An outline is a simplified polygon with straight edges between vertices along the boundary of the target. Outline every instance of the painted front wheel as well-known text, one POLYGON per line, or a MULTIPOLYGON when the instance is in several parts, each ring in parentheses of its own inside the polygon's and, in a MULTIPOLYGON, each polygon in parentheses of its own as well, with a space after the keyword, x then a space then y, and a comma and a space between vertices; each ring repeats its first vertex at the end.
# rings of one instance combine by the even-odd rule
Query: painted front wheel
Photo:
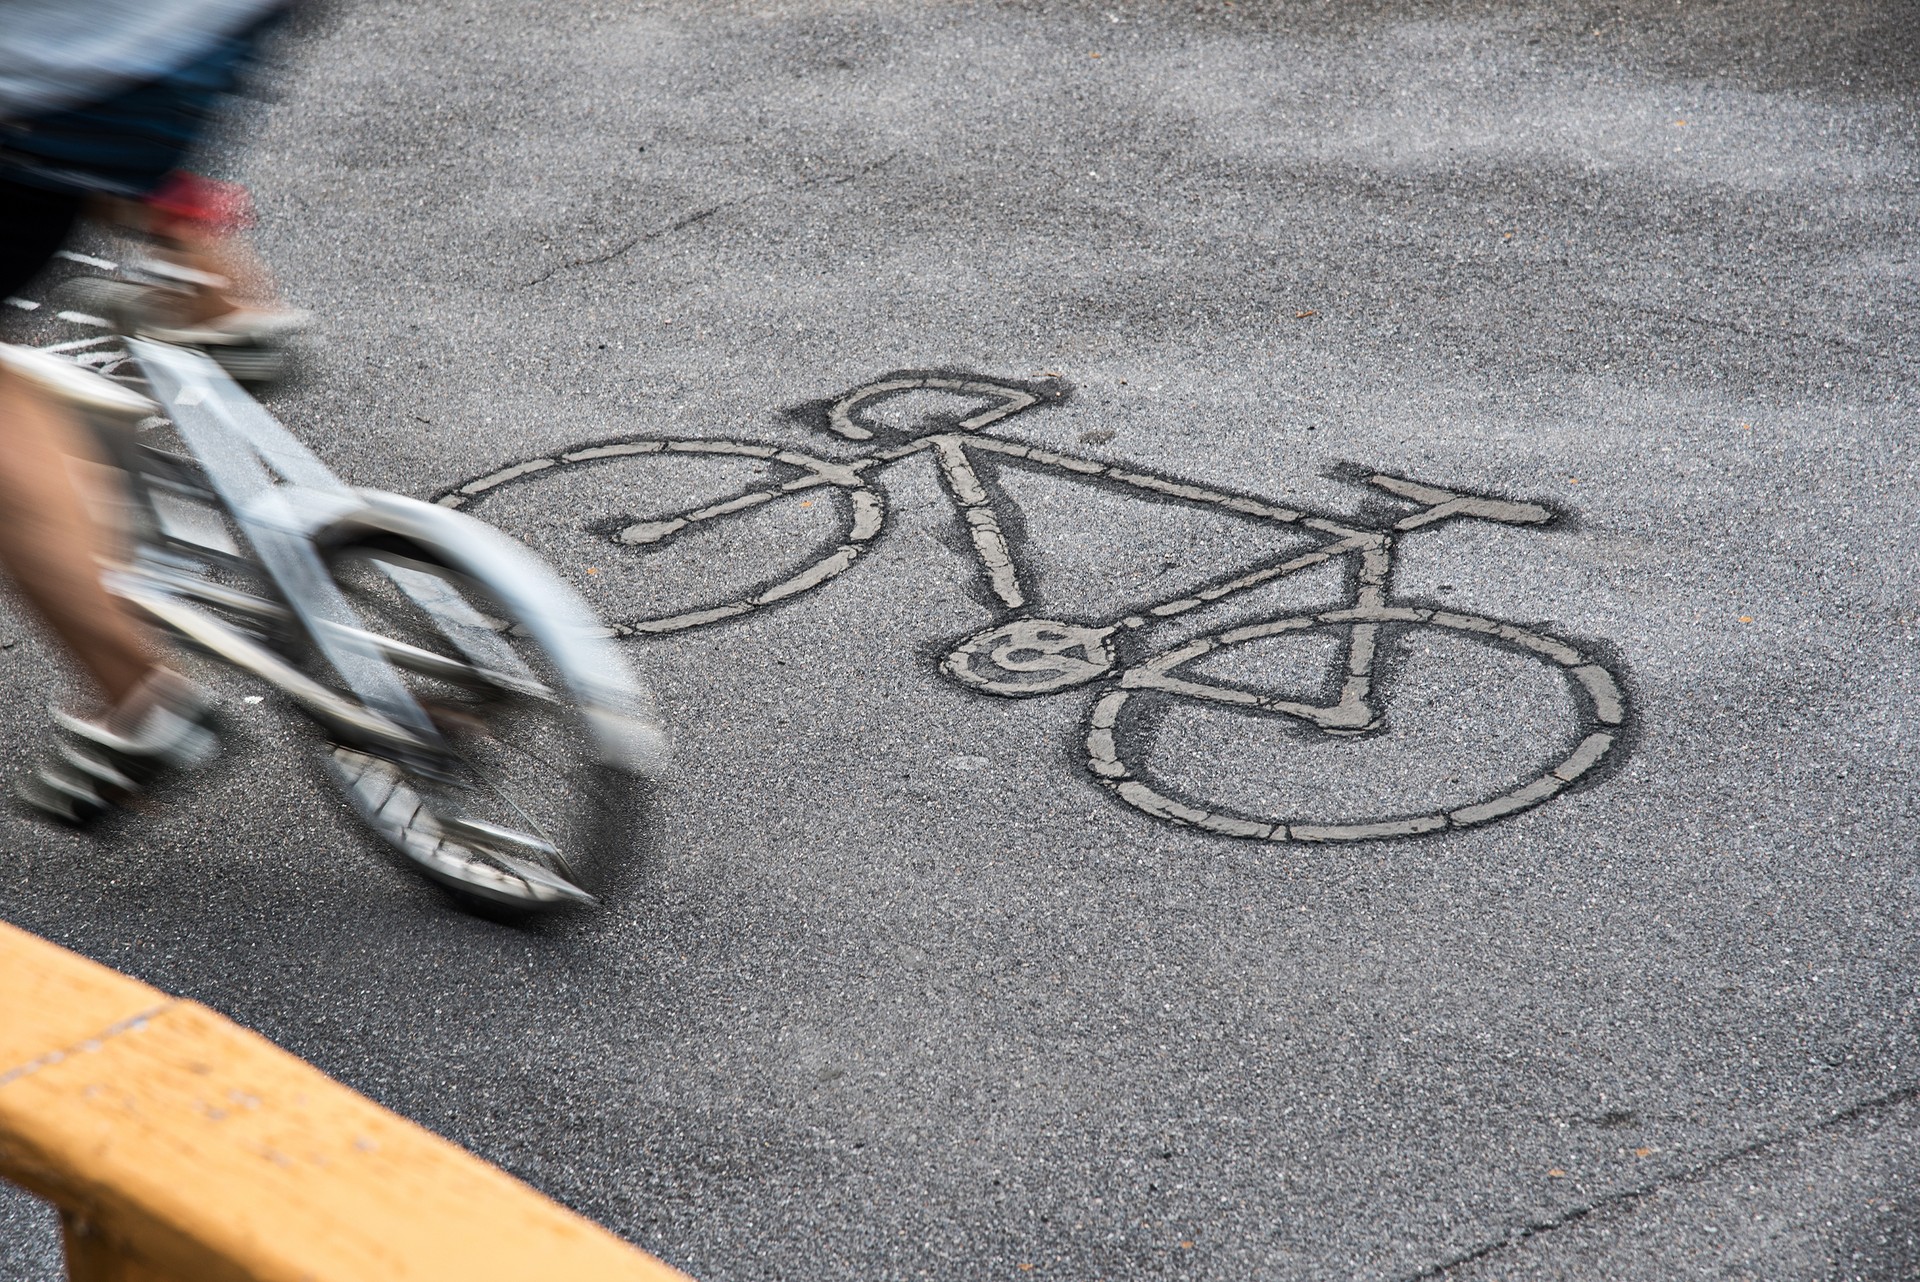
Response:
MULTIPOLYGON (((1440 610, 1394 607, 1353 607, 1249 624, 1185 643, 1131 668, 1091 707, 1085 737, 1087 767, 1119 800, 1162 821, 1229 836, 1276 842, 1336 842, 1392 839, 1471 827, 1510 817, 1555 797, 1619 758, 1630 713, 1623 683, 1603 661, 1571 642, 1498 620, 1440 610), (1303 705, 1193 668, 1211 659, 1231 662, 1254 643, 1276 639, 1284 645, 1318 636, 1335 648, 1358 625, 1371 625, 1403 648, 1422 632, 1468 645, 1450 647, 1462 659, 1480 655, 1482 668, 1504 653, 1507 667, 1530 668, 1512 656, 1541 664, 1567 695, 1552 702, 1559 725, 1526 741, 1531 759, 1523 764, 1502 758, 1491 767, 1499 782, 1479 781, 1473 794, 1436 803, 1432 797, 1380 798, 1372 814, 1340 813, 1336 803, 1303 801, 1279 814, 1246 797, 1194 795, 1198 790, 1169 783, 1151 767, 1157 748, 1153 718, 1182 708, 1264 719, 1262 743, 1279 755, 1303 743, 1359 761, 1362 740, 1322 729, 1289 711, 1303 705)), ((1379 695, 1383 727, 1395 721, 1394 693, 1379 695)))

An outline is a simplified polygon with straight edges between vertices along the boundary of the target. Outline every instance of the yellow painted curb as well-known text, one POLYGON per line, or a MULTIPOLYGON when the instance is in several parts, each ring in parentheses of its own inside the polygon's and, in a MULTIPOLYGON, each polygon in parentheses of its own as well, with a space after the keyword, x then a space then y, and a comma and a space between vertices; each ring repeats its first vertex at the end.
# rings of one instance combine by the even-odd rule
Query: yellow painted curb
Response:
POLYGON ((362 1282, 409 1279, 684 1282, 686 1277, 441 1138, 389 1112, 202 1005, 182 1001, 5 924, 0 924, 0 1174, 62 1208, 75 1276, 155 1277, 217 1282, 362 1282), (80 1256, 115 1260, 104 1269, 80 1256))

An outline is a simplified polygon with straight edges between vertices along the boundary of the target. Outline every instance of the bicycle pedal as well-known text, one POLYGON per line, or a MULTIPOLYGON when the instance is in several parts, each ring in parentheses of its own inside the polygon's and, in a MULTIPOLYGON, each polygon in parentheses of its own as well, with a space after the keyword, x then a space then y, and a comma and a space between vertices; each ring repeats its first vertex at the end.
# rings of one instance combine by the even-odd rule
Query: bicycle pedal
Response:
POLYGON ((283 378, 290 364, 290 356, 286 347, 263 345, 211 345, 204 350, 237 382, 259 384, 275 382, 283 378))
POLYGON ((130 795, 152 779, 138 779, 123 770, 105 754, 78 743, 56 743, 54 751, 67 779, 80 781, 104 797, 107 789, 130 795))
POLYGON ((120 334, 132 333, 150 307, 156 287, 123 280, 92 276, 81 276, 64 283, 55 290, 55 300, 69 310, 107 319, 120 334))
POLYGON ((130 271, 171 285, 223 290, 232 288, 232 281, 224 276, 156 258, 142 258, 127 265, 130 271))
POLYGON ((51 819, 68 827, 83 828, 96 821, 112 809, 111 803, 83 782, 65 778, 48 769, 41 769, 14 788, 15 800, 40 817, 51 819))

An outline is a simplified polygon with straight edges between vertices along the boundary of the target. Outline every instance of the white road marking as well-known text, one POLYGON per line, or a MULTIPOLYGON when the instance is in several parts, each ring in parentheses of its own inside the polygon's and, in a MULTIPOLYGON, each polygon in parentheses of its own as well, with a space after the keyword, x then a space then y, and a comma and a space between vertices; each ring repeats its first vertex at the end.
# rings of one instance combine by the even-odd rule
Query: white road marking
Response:
MULTIPOLYGON (((1383 840, 1481 824, 1513 815, 1552 798, 1598 766, 1619 742, 1618 734, 1600 727, 1615 726, 1624 715, 1618 685, 1613 676, 1555 638, 1493 620, 1439 611, 1358 607, 1261 623, 1190 641, 1122 674, 1119 687, 1099 699, 1089 715, 1084 741, 1088 770, 1123 802, 1156 818, 1229 836, 1301 843, 1383 840), (1287 631, 1319 627, 1346 627, 1353 636, 1367 631, 1369 643, 1384 623, 1425 624, 1453 630, 1496 644, 1509 643, 1558 669, 1570 686, 1587 690, 1594 706, 1567 756, 1538 774, 1481 801, 1418 814, 1339 822, 1247 817, 1225 807, 1201 808, 1168 796, 1125 759, 1126 749, 1116 736, 1125 707, 1136 691, 1151 691, 1160 696, 1218 703, 1244 712, 1324 722, 1335 709, 1294 704, 1226 686, 1172 676, 1170 670, 1212 652, 1287 631)), ((1359 646, 1355 645, 1348 667, 1357 670, 1359 646)))
POLYGON ((105 343, 116 341, 117 335, 108 334, 95 336, 83 339, 64 341, 41 347, 37 350, 50 353, 60 353, 79 350, 105 343))
POLYGON ((118 269, 118 263, 74 251, 62 249, 56 252, 54 256, 103 270, 112 271, 118 269))
POLYGON ((857 388, 833 402, 827 427, 845 440, 870 441, 882 430, 859 421, 860 410, 890 395, 917 390, 952 391, 988 399, 988 407, 951 426, 936 422, 847 461, 832 461, 778 446, 724 439, 611 441, 517 464, 467 483, 437 500, 454 507, 528 474, 645 454, 727 456, 786 465, 801 475, 627 526, 613 537, 626 545, 656 545, 681 531, 803 493, 847 496, 840 538, 807 553, 807 564, 778 583, 674 616, 624 621, 622 635, 671 633, 735 618, 821 586, 850 568, 885 527, 885 502, 864 476, 921 452, 931 452, 1003 617, 950 649, 941 666, 948 676, 975 689, 1009 697, 1030 697, 1097 682, 1105 690, 1092 704, 1084 739, 1086 769, 1123 803, 1165 822, 1238 838, 1301 843, 1385 840, 1477 825, 1521 813, 1587 777, 1624 742, 1627 698, 1618 678, 1579 646, 1519 625, 1427 607, 1390 604, 1396 538, 1403 533, 1459 518, 1536 525, 1553 519, 1550 509, 1375 472, 1364 480, 1420 508, 1385 527, 1362 526, 1159 474, 972 433, 1043 402, 1025 389, 978 378, 900 375, 857 388), (1362 819, 1266 818, 1171 795, 1130 761, 1154 751, 1150 729, 1130 735, 1121 715, 1133 699, 1204 703, 1246 715, 1302 722, 1336 740, 1378 730, 1387 712, 1378 678, 1383 651, 1402 629, 1444 629, 1547 664, 1576 692, 1572 738, 1558 748, 1541 744, 1555 764, 1529 768, 1520 782, 1470 803, 1362 819), (1021 554, 1003 527, 998 505, 1012 500, 975 466, 975 449, 1006 456, 1070 481, 1120 488, 1159 502, 1198 505, 1325 538, 1321 545, 1246 566, 1233 577, 1168 601, 1134 603, 1105 625, 1029 618, 1021 554), (1355 565, 1345 604, 1316 613, 1244 623, 1174 647, 1129 667, 1121 666, 1114 640, 1274 581, 1342 557, 1355 565), (1346 639, 1328 676, 1340 689, 1332 704, 1285 698, 1174 670, 1222 648, 1310 628, 1336 632, 1346 639))

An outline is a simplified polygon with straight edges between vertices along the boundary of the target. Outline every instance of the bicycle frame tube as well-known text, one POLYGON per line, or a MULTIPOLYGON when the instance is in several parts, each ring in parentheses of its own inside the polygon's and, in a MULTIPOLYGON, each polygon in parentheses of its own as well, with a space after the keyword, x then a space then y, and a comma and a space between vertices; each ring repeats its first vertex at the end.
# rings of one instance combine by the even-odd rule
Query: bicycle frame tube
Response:
MULTIPOLYGON (((1024 618, 1031 593, 1023 579, 1019 558, 1001 528, 990 491, 967 455, 976 449, 1083 476, 1094 476, 1156 496, 1221 507, 1236 514, 1331 536, 1330 542, 1291 558, 1253 568, 1230 579, 1135 611, 1121 618, 1079 629, 1095 641, 1192 611, 1346 555, 1358 560, 1343 609, 1376 612, 1389 606, 1397 535, 1452 519, 1469 517, 1513 524, 1537 524, 1552 518, 1542 506, 1455 492, 1383 474, 1368 476, 1368 483, 1421 506, 1386 529, 1369 529, 1184 483, 1019 444, 971 434, 976 426, 968 423, 965 432, 936 433, 853 464, 855 468, 889 461, 926 448, 936 455, 943 484, 966 525, 987 587, 1015 619, 1024 618)), ((1355 734, 1377 725, 1380 716, 1373 704, 1382 624, 1355 619, 1349 626, 1345 653, 1336 660, 1340 694, 1332 705, 1270 700, 1265 709, 1308 721, 1331 734, 1355 734)), ((1017 404, 981 417, 992 423, 1026 406, 1017 404)))
MULTIPOLYGON (((1022 579, 1018 557, 1002 532, 989 490, 967 456, 967 448, 977 448, 1083 473, 1095 467, 1117 481, 1191 501, 1228 503, 1233 497, 1006 442, 942 432, 900 449, 931 450, 938 461, 942 482, 965 523, 989 590, 1015 616, 1023 613, 1031 594, 1022 579)), ((1359 565, 1347 606, 1375 609, 1387 603, 1392 567, 1392 534, 1360 529, 1295 511, 1239 502, 1239 514, 1335 536, 1332 542, 1276 565, 1264 566, 1220 584, 1139 610, 1088 630, 1104 637, 1122 629, 1134 630, 1316 566, 1340 556, 1357 556, 1359 565)), ((1373 689, 1379 624, 1353 624, 1341 669, 1344 673, 1337 703, 1326 707, 1302 703, 1278 703, 1269 710, 1304 718, 1329 731, 1358 731, 1378 721, 1369 699, 1373 689)))
POLYGON ((211 360, 193 351, 133 338, 127 343, 182 439, 204 468, 215 492, 241 528, 258 559, 323 656, 359 698, 434 756, 447 751, 437 729, 379 650, 356 639, 366 634, 357 615, 334 583, 310 536, 319 523, 360 505, 358 497, 211 360))

